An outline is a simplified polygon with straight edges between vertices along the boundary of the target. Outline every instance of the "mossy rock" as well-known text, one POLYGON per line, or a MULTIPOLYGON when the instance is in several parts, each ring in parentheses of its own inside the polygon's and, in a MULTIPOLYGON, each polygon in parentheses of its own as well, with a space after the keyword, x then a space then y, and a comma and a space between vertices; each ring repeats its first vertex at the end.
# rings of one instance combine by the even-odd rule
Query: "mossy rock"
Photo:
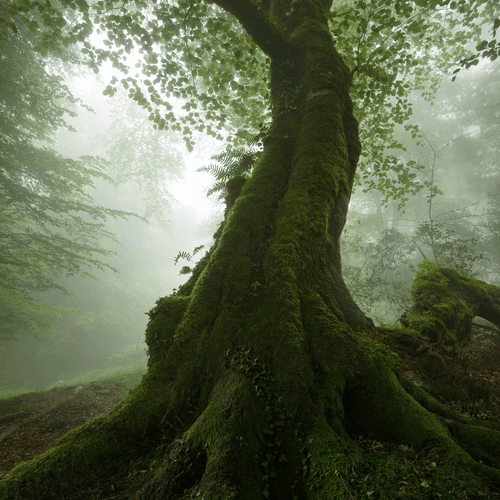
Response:
POLYGON ((472 321, 474 317, 479 316, 500 326, 500 288, 477 279, 464 276, 453 269, 439 266, 431 261, 423 261, 412 286, 412 294, 414 305, 399 319, 403 325, 418 331, 432 342, 442 344, 450 353, 457 354, 470 342, 472 333, 472 321))

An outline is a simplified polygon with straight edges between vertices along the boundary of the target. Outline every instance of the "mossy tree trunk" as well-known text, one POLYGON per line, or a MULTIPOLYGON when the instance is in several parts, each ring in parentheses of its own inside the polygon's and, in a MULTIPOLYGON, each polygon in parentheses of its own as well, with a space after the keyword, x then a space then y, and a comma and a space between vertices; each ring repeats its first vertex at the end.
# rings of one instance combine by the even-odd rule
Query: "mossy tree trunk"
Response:
POLYGON ((349 499, 353 460, 362 457, 346 431, 353 431, 421 449, 431 444, 453 465, 460 461, 490 482, 499 485, 500 427, 454 416, 397 373, 395 359, 365 333, 371 324, 353 301, 341 277, 339 238, 344 225, 360 146, 349 94, 350 73, 335 50, 325 17, 332 0, 279 0, 259 3, 270 7, 265 12, 251 0, 216 0, 219 5, 233 14, 272 61, 273 125, 262 155, 232 208, 216 249, 204 261, 204 271, 176 294, 157 301, 147 332, 150 358, 147 373, 137 387, 107 415, 70 432, 50 451, 15 469, 0 485, 0 498, 10 500, 18 497, 69 498, 106 464, 113 463, 149 442, 157 446, 155 470, 133 495, 119 498, 164 499, 196 498, 215 499, 349 499))
POLYGON ((412 286, 413 306, 399 319, 403 325, 417 331, 434 343, 439 343, 455 354, 459 353, 463 348, 470 343, 472 335, 472 321, 474 317, 479 316, 495 324, 500 327, 500 287, 495 286, 476 279, 464 276, 453 269, 440 266, 432 261, 423 261, 412 286))

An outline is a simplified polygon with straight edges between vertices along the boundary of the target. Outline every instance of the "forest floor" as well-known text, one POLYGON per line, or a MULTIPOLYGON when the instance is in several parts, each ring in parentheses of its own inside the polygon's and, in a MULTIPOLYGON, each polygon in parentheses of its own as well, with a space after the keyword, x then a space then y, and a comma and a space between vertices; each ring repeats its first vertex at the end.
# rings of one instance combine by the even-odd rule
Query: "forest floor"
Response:
MULTIPOLYGON (((128 390, 139 383, 144 371, 129 372, 116 379, 100 379, 67 387, 57 387, 44 392, 27 393, 0 400, 0 478, 5 477, 12 468, 20 462, 29 460, 51 447, 70 430, 109 412, 127 394, 128 390)), ((437 398, 441 403, 451 410, 480 419, 500 421, 500 333, 490 327, 473 326, 473 340, 458 357, 449 357, 446 352, 440 353, 446 361, 450 376, 445 379, 465 397, 451 399, 437 398), (478 386, 489 390, 489 401, 476 400, 470 394, 471 386, 478 386)), ((405 375, 427 388, 435 381, 423 373, 416 357, 409 354, 407 349, 394 338, 380 336, 379 340, 390 346, 406 364, 405 375)), ((365 436, 351 436, 367 455, 390 455, 394 458, 399 452, 402 461, 414 451, 402 445, 377 442, 365 436)), ((121 470, 113 480, 122 492, 125 483, 141 481, 141 473, 151 472, 144 470, 133 470, 129 467, 121 470)), ((87 494, 82 498, 118 498, 109 474, 105 490, 95 491, 97 496, 87 494)), ((449 498, 463 498, 457 489, 457 497, 451 494, 449 498)), ((426 474, 418 470, 419 480, 426 474)), ((485 493, 483 498, 492 498, 485 493)), ((378 328, 373 330, 376 337, 378 328)))
POLYGON ((65 387, 55 387, 45 392, 32 392, 0 400, 0 479, 6 475, 12 468, 20 462, 29 460, 55 445, 57 441, 73 428, 80 426, 92 419, 107 414, 117 403, 123 399, 130 389, 139 383, 145 371, 129 371, 109 379, 102 379, 65 387))
POLYGON ((389 336, 377 333, 377 327, 373 331, 374 337, 389 347, 405 365, 405 369, 401 370, 405 376, 431 393, 438 401, 449 409, 478 419, 500 421, 500 329, 496 328, 493 324, 478 318, 472 323, 472 340, 458 356, 452 356, 439 344, 418 341, 412 345, 408 343, 408 336, 389 336), (432 365, 427 364, 427 370, 423 369, 423 361, 433 359, 432 365), (429 371, 429 366, 436 369, 429 371))

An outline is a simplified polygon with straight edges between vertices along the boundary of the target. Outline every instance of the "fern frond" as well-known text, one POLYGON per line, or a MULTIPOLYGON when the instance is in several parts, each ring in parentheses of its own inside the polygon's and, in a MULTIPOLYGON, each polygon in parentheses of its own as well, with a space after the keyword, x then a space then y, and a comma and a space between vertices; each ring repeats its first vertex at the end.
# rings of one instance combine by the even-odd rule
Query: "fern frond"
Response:
POLYGON ((201 245, 197 247, 193 250, 193 256, 202 249, 204 248, 204 245, 201 245))
MULTIPOLYGON (((210 196, 215 193, 218 192, 224 191, 226 188, 226 181, 221 181, 216 183, 209 189, 207 193, 207 197, 210 196)), ((222 193, 219 197, 219 199, 223 199, 225 195, 222 193)))
POLYGON ((207 196, 217 192, 221 193, 218 199, 222 199, 227 193, 225 184, 229 180, 237 176, 249 177, 254 166, 262 151, 261 134, 256 136, 247 131, 238 131, 237 136, 246 140, 248 144, 247 148, 232 148, 228 147, 223 151, 212 156, 211 159, 216 161, 218 164, 211 164, 198 168, 197 171, 203 172, 207 172, 214 176, 217 182, 208 190, 207 196))
MULTIPOLYGON (((203 166, 197 169, 198 172, 205 172, 209 173, 215 177, 216 179, 223 178, 225 175, 225 170, 220 166, 216 164, 208 164, 210 165, 203 166)), ((215 159, 212 155, 211 159, 215 159)))
POLYGON ((179 251, 178 255, 176 256, 174 260, 174 264, 176 265, 179 259, 182 258, 188 260, 186 261, 191 261, 191 254, 184 251, 179 251))

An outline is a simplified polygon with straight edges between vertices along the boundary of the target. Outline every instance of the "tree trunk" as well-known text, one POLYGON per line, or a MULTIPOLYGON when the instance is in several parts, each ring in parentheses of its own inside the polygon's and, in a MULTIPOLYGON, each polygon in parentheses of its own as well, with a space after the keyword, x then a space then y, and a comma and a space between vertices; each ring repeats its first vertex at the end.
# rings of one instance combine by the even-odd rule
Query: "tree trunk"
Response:
POLYGON ((348 91, 351 81, 349 71, 335 50, 325 15, 332 0, 272 0, 258 3, 251 0, 217 0, 218 4, 234 15, 272 61, 273 124, 264 151, 231 210, 216 248, 204 259, 202 272, 178 293, 159 300, 152 312, 147 332, 149 355, 148 371, 138 386, 105 417, 98 418, 67 434, 52 449, 28 463, 17 466, 0 484, 0 498, 77 498, 108 465, 116 469, 146 456, 144 477, 127 486, 114 484, 115 498, 154 499, 204 498, 209 499, 338 499, 351 497, 350 484, 355 464, 362 464, 363 454, 347 434, 354 432, 424 450, 431 445, 447 463, 438 472, 447 492, 455 485, 459 462, 494 486, 500 486, 500 424, 477 422, 449 413, 426 393, 397 374, 397 360, 365 334, 371 323, 354 303, 342 279, 339 240, 344 225, 360 146, 348 91))

